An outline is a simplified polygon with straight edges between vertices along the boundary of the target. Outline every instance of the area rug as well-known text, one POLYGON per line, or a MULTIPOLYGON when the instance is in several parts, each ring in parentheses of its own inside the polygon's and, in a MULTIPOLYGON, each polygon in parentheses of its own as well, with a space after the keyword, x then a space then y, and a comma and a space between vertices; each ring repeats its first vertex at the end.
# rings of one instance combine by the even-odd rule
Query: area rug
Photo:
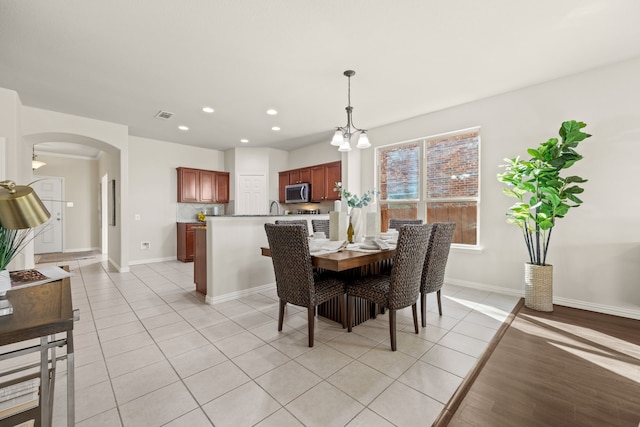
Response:
POLYGON ((82 252, 53 253, 42 254, 38 254, 34 256, 34 260, 36 264, 41 263, 46 263, 59 262, 79 260, 86 259, 94 258, 100 253, 97 251, 84 251, 82 252))

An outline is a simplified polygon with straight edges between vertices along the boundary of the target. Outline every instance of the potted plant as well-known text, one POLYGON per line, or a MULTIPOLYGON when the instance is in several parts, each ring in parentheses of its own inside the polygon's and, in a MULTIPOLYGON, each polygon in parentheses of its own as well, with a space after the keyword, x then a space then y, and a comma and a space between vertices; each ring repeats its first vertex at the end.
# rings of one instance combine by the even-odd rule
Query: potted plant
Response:
POLYGON ((556 220, 565 216, 571 208, 579 207, 583 201, 577 196, 584 191, 580 184, 588 181, 576 175, 562 176, 563 172, 584 157, 575 151, 580 142, 591 136, 582 130, 587 124, 573 120, 563 122, 559 131, 560 138, 551 138, 540 144, 538 148, 531 148, 527 150, 531 160, 523 160, 518 157, 511 159, 505 159, 504 172, 497 174, 498 180, 507 185, 503 190, 504 194, 518 200, 506 213, 508 223, 515 224, 521 229, 529 256, 529 262, 525 264, 525 305, 530 308, 542 311, 553 311, 552 296, 552 266, 546 263, 552 230, 556 224, 556 220))

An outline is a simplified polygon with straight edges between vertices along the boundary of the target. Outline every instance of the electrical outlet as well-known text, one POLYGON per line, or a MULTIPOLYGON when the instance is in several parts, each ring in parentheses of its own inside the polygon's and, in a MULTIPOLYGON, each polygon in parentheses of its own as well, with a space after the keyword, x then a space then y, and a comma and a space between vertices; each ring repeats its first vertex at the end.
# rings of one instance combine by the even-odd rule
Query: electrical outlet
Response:
POLYGON ((150 242, 141 242, 141 250, 146 250, 150 249, 150 242))

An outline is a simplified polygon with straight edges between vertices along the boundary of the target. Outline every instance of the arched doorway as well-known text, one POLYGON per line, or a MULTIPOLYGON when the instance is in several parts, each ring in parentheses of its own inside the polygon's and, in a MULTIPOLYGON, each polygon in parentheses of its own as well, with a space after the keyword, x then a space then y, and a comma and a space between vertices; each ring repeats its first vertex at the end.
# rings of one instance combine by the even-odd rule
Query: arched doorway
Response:
MULTIPOLYGON (((23 140, 25 147, 32 153, 34 145, 48 143, 62 143, 75 144, 92 147, 102 152, 98 162, 99 183, 102 176, 107 175, 115 191, 114 195, 115 209, 115 223, 109 225, 105 234, 108 238, 108 260, 120 272, 128 272, 128 226, 122 219, 127 216, 122 212, 126 210, 128 176, 126 172, 127 152, 105 141, 86 136, 68 133, 46 132, 36 134, 24 135, 23 140)), ((101 191, 100 186, 96 185, 95 194, 91 196, 95 205, 96 216, 101 210, 101 191)), ((67 232, 73 232, 72 228, 67 232)))

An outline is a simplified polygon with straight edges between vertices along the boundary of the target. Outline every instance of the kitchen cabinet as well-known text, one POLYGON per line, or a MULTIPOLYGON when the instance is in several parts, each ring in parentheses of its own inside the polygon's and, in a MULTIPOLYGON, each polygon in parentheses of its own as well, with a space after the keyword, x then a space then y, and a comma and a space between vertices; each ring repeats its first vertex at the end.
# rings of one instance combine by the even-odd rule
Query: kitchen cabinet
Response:
POLYGON ((290 184, 289 183, 289 172, 279 172, 279 200, 281 203, 285 203, 285 187, 290 184))
POLYGON ((204 295, 207 295, 207 261, 206 238, 206 232, 207 230, 205 226, 201 226, 197 227, 194 227, 194 282, 196 286, 196 291, 204 295))
POLYGON ((194 229, 203 225, 202 223, 177 223, 177 259, 183 262, 192 262, 194 259, 194 229))
POLYGON ((228 172, 216 172, 216 203, 229 203, 229 197, 230 177, 228 172))
POLYGON ((333 162, 331 163, 323 164, 312 167, 311 172, 311 202, 319 202, 335 200, 339 200, 340 196, 339 192, 334 192, 335 183, 341 181, 341 162, 333 162))
POLYGON ((279 202, 285 203, 285 185, 301 183, 310 183, 311 191, 311 202, 318 202, 339 199, 339 193, 333 191, 336 182, 341 181, 341 161, 323 164, 292 170, 279 172, 279 202))
POLYGON ((214 171, 180 167, 177 168, 178 180, 178 187, 177 196, 178 202, 189 203, 228 203, 229 199, 229 173, 214 171))

